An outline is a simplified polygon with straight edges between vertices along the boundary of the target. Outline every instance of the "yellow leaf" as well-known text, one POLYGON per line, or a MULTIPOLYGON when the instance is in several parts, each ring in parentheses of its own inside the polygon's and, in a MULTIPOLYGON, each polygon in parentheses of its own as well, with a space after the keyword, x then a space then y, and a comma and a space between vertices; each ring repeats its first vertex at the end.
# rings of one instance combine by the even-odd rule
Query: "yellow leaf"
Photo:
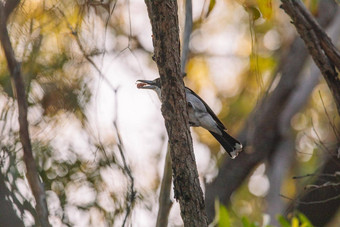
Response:
POLYGON ((268 20, 272 18, 273 11, 272 4, 272 0, 257 0, 258 5, 259 9, 262 14, 263 18, 268 19, 268 20))
POLYGON ((298 218, 294 217, 293 217, 291 221, 291 227, 299 227, 299 222, 298 218))

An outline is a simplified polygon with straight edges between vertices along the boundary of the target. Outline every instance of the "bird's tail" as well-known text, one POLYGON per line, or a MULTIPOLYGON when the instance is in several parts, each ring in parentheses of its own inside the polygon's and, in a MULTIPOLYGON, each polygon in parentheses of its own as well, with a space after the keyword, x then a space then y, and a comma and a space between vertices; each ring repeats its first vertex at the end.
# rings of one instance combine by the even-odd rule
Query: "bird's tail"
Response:
POLYGON ((236 158, 238 154, 242 151, 242 144, 237 140, 231 136, 226 132, 223 129, 222 131, 222 135, 220 135, 214 132, 210 131, 209 132, 213 135, 226 151, 230 156, 232 159, 236 158))

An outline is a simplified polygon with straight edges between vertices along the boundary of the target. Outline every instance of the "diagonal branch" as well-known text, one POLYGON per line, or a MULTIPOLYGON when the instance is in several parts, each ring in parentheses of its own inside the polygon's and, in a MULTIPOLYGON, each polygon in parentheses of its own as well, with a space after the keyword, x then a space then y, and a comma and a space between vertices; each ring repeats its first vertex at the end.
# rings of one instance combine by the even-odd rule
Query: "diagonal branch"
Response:
POLYGON ((41 226, 50 226, 48 219, 48 212, 44 188, 39 176, 35 161, 33 156, 31 143, 29 133, 29 126, 27 118, 27 104, 24 84, 21 73, 21 68, 20 63, 16 60, 13 48, 11 44, 7 28, 7 19, 13 9, 17 6, 20 1, 13 1, 7 0, 5 6, 3 2, 0 2, 0 39, 5 55, 11 76, 13 88, 13 92, 17 99, 19 115, 20 135, 20 140, 22 144, 24 155, 24 160, 26 167, 26 176, 35 199, 36 203, 36 208, 41 226))
POLYGON ((320 41, 320 43, 325 53, 338 69, 339 71, 340 69, 340 55, 339 50, 335 47, 330 38, 321 27, 319 24, 306 9, 302 3, 298 1, 296 3, 299 10, 303 15, 308 22, 312 27, 313 28, 316 35, 320 41))
POLYGON ((314 61, 320 70, 326 81, 331 91, 335 101, 339 115, 340 115, 340 79, 337 71, 336 71, 334 65, 340 72, 340 56, 339 52, 332 43, 330 39, 327 35, 321 28, 319 24, 314 19, 310 13, 304 6, 300 1, 281 0, 282 4, 281 6, 284 10, 291 18, 298 32, 305 43, 314 61))

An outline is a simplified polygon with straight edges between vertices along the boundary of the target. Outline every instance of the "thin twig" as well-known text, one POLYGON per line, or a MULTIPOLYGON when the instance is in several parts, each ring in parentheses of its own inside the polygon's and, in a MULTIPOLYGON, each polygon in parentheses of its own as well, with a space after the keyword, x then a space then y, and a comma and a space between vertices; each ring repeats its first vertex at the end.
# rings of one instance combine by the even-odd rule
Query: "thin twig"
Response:
MULTIPOLYGON (((86 60, 93 66, 98 73, 101 78, 105 81, 110 88, 115 94, 115 104, 116 106, 115 111, 116 109, 115 117, 113 123, 117 136, 118 140, 118 144, 117 145, 122 159, 123 165, 123 170, 128 176, 130 180, 130 193, 126 193, 126 199, 128 202, 127 209, 126 207, 126 212, 122 225, 124 227, 129 216, 136 197, 136 192, 134 188, 134 179, 132 175, 131 171, 128 165, 127 164, 124 153, 124 147, 119 131, 117 124, 117 108, 118 104, 117 97, 118 88, 114 88, 112 84, 110 82, 104 75, 100 69, 96 64, 90 57, 86 52, 84 46, 83 46, 78 34, 79 28, 78 23, 77 25, 75 29, 74 29, 68 21, 65 14, 58 8, 57 9, 59 12, 64 18, 68 26, 78 45, 78 46, 86 60)), ((106 155, 105 149, 104 151, 105 155, 106 155)), ((112 11, 115 7, 115 4, 113 8, 112 11)), ((129 46, 126 48, 130 49, 129 46)))
POLYGON ((63 16, 72 35, 75 39, 77 44, 85 59, 92 65, 99 75, 106 83, 110 88, 110 89, 114 91, 115 89, 114 87, 106 77, 102 73, 100 69, 97 65, 90 57, 86 52, 84 47, 80 39, 78 34, 79 30, 79 26, 77 25, 78 26, 74 29, 68 20, 66 16, 63 11, 56 7, 57 11, 63 16))
POLYGON ((116 88, 115 91, 115 113, 113 123, 117 136, 118 140, 118 144, 117 144, 120 154, 123 163, 124 171, 128 176, 130 180, 130 192, 127 192, 126 196, 126 200, 128 203, 126 210, 126 212, 122 225, 122 227, 124 227, 132 209, 136 196, 136 192, 134 188, 134 178, 128 165, 124 154, 124 147, 120 134, 117 123, 118 119, 118 115, 117 111, 118 107, 118 97, 117 99, 118 88, 116 88))
POLYGON ((321 185, 312 185, 314 184, 307 185, 306 184, 305 189, 319 189, 327 187, 335 187, 340 186, 340 182, 335 183, 333 182, 329 182, 329 181, 321 185))
POLYGON ((324 111, 326 115, 330 125, 331 125, 333 132, 336 138, 340 141, 340 138, 339 133, 336 128, 333 122, 331 122, 330 117, 327 110, 325 106, 325 104, 322 97, 320 90, 319 92, 320 100, 321 100, 324 110, 324 111))
MULTIPOLYGON (((326 199, 322 200, 314 201, 307 202, 296 200, 296 203, 299 204, 309 205, 312 204, 320 204, 329 202, 340 198, 340 193, 339 195, 326 199)), ((287 199, 291 201, 295 201, 295 200, 284 195, 280 194, 278 195, 281 196, 283 198, 287 199)))
POLYGON ((340 176, 340 172, 336 172, 333 174, 328 174, 324 173, 320 174, 313 173, 311 174, 307 174, 299 176, 293 176, 292 179, 300 179, 308 177, 312 177, 316 176, 321 177, 338 177, 340 176))
POLYGON ((106 51, 105 50, 106 46, 107 30, 108 26, 111 16, 112 16, 117 4, 118 0, 115 0, 115 1, 111 10, 110 9, 110 4, 108 5, 109 9, 109 14, 107 18, 105 23, 104 36, 104 50, 102 56, 102 62, 105 56, 106 51))
POLYGON ((318 144, 319 143, 320 148, 324 150, 325 151, 327 152, 325 153, 330 153, 330 152, 326 146, 321 139, 315 127, 312 118, 311 120, 312 128, 317 137, 318 138, 318 143, 317 143, 315 142, 318 146, 318 144))

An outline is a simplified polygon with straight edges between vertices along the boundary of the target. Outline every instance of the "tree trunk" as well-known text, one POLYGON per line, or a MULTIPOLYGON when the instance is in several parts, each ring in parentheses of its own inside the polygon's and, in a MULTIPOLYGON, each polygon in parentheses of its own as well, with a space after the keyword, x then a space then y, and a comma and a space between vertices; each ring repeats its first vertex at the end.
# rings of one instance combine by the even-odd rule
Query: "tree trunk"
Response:
POLYGON ((162 113, 165 120, 165 125, 168 133, 171 152, 175 198, 179 201, 181 212, 181 216, 185 226, 207 226, 207 221, 202 189, 201 190, 192 144, 192 140, 189 129, 186 99, 184 89, 184 84, 181 75, 180 52, 179 32, 177 11, 178 11, 177 1, 145 0, 152 27, 154 51, 154 58, 157 64, 161 80, 162 104, 162 113))

